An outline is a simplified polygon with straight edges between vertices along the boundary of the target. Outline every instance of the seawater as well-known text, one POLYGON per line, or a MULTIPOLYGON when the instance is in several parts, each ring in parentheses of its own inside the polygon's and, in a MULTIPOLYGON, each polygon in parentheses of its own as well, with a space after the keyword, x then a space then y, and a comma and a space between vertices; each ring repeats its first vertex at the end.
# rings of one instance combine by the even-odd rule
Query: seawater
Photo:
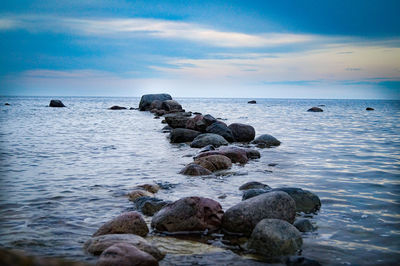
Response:
POLYGON ((0 246, 21 249, 37 255, 62 257, 82 261, 95 261, 94 257, 84 253, 81 245, 104 223, 122 212, 133 209, 125 195, 136 185, 151 182, 160 182, 171 185, 171 189, 160 191, 156 197, 171 200, 193 195, 214 198, 226 209, 241 201, 240 185, 249 181, 261 181, 273 187, 290 186, 310 190, 321 197, 322 210, 310 219, 318 228, 315 232, 304 235, 303 255, 328 265, 380 265, 394 264, 400 260, 400 101, 258 99, 255 105, 246 104, 248 99, 211 99, 177 98, 186 110, 205 114, 209 113, 229 124, 235 122, 253 125, 257 135, 268 133, 282 141, 281 147, 259 150, 262 157, 243 166, 236 165, 224 174, 209 178, 189 177, 178 174, 179 170, 192 160, 197 151, 186 144, 170 144, 165 133, 160 130, 164 125, 150 113, 133 110, 107 110, 113 105, 137 108, 140 98, 68 97, 59 97, 68 108, 48 108, 50 97, 0 97, 0 246), (323 113, 309 113, 306 109, 321 104, 325 105, 323 113), (365 111, 367 106, 374 107, 375 111, 365 111), (11 106, 3 106, 6 101, 11 106))

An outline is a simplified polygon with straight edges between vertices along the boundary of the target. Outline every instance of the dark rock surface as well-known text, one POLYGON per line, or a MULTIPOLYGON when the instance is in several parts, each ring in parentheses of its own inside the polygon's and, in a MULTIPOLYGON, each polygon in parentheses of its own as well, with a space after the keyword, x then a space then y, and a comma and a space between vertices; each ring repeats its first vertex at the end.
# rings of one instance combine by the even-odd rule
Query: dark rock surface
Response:
POLYGON ((223 155, 211 155, 199 158, 197 158, 193 163, 197 164, 210 171, 213 172, 220 170, 230 169, 232 167, 232 163, 230 159, 227 157, 223 155))
POLYGON ((246 150, 246 154, 249 160, 250 159, 257 159, 261 157, 261 156, 260 152, 254 149, 248 148, 244 149, 246 150))
POLYGON ((143 185, 138 185, 134 188, 141 189, 142 189, 151 193, 156 193, 160 190, 160 186, 157 184, 141 184, 143 185))
POLYGON ((322 109, 318 107, 313 107, 307 110, 309 112, 323 112, 323 109, 322 109))
POLYGON ((208 133, 204 133, 206 134, 201 134, 194 139, 190 146, 193 148, 201 148, 206 146, 211 145, 215 147, 218 147, 222 145, 228 145, 228 142, 221 136, 216 134, 208 133))
POLYGON ((248 104, 256 104, 257 103, 256 100, 252 100, 248 101, 248 104))
POLYGON ((183 128, 176 128, 172 130, 170 134, 170 141, 171 143, 175 143, 192 142, 197 136, 201 134, 201 132, 189 129, 183 128))
POLYGON ((267 147, 278 146, 282 143, 281 142, 271 135, 267 134, 265 134, 258 136, 258 137, 250 143, 255 144, 262 148, 267 147))
POLYGON ((203 116, 203 120, 206 124, 207 127, 216 122, 217 122, 217 119, 216 119, 212 116, 209 114, 207 114, 203 116))
POLYGON ((187 165, 178 173, 185 175, 194 176, 196 176, 209 175, 213 173, 209 170, 195 163, 191 163, 187 165))
POLYGON ((165 119, 168 125, 173 128, 186 128, 186 124, 187 122, 190 118, 182 113, 174 113, 172 114, 168 114, 164 116, 165 119))
POLYGON ((133 211, 131 212, 127 212, 120 215, 116 217, 110 221, 102 225, 93 235, 94 236, 104 235, 109 234, 133 234, 138 235, 143 237, 147 235, 149 231, 146 223, 140 213, 133 211))
POLYGON ((165 100, 167 101, 163 101, 162 104, 161 109, 162 109, 169 112, 178 111, 176 112, 182 111, 182 107, 177 101, 173 100, 165 100))
POLYGON ((242 148, 233 146, 227 146, 225 147, 221 147, 215 150, 207 151, 199 153, 195 158, 196 159, 212 155, 222 155, 228 157, 232 162, 233 163, 238 163, 243 164, 247 163, 248 160, 246 150, 242 148))
POLYGON ((264 184, 260 182, 255 181, 251 181, 244 184, 239 187, 239 190, 243 190, 256 189, 263 189, 270 190, 271 188, 266 184, 264 184))
POLYGON ((51 100, 49 106, 50 107, 65 107, 65 106, 62 102, 61 100, 51 100))
POLYGON ((369 111, 373 111, 375 109, 371 107, 367 107, 366 110, 369 111))
POLYGON ((217 134, 225 138, 228 142, 232 142, 234 141, 234 137, 232 132, 224 123, 220 122, 215 122, 206 128, 206 132, 209 133, 217 134))
POLYGON ((146 111, 150 110, 150 109, 152 102, 156 100, 161 101, 172 100, 172 97, 168 94, 147 94, 142 96, 139 105, 139 110, 142 111, 146 111))
POLYGON ((134 204, 137 210, 141 211, 144 215, 152 216, 170 202, 171 201, 167 201, 160 199, 152 197, 139 197, 141 198, 137 198, 134 202, 134 204))
POLYGON ((306 258, 307 257, 299 256, 289 256, 286 261, 286 265, 289 266, 321 266, 321 265, 318 261, 306 258))
POLYGON ((228 127, 231 131, 236 142, 249 142, 255 139, 255 128, 250 125, 243 124, 239 123, 233 123, 228 126, 228 127))
POLYGON ((95 266, 155 266, 159 265, 157 260, 154 257, 130 244, 124 243, 118 243, 109 247, 101 253, 100 257, 95 266))
POLYGON ((206 130, 207 124, 202 115, 196 115, 196 116, 188 120, 186 124, 186 128, 202 132, 204 133, 206 130))
POLYGON ((246 190, 245 190, 242 196, 242 200, 246 200, 254 197, 271 191, 271 189, 265 188, 250 188, 246 190))
POLYGON ((124 110, 128 108, 125 107, 117 106, 113 106, 108 109, 113 110, 124 110))
POLYGON ((314 226, 313 225, 310 220, 311 219, 303 218, 297 218, 293 224, 300 232, 311 232, 315 230, 314 226))

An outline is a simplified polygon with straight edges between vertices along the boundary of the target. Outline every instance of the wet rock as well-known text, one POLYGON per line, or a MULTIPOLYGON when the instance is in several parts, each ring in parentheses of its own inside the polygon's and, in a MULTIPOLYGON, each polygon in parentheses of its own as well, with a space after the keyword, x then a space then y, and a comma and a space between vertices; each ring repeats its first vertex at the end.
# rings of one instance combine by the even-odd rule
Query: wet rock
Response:
POLYGON ((254 197, 271 191, 271 189, 265 188, 250 188, 246 190, 245 190, 242 197, 242 201, 249 199, 254 197))
POLYGON ((231 131, 236 142, 249 142, 255 139, 255 129, 250 125, 243 124, 239 123, 233 123, 228 126, 228 127, 231 131))
POLYGON ((248 243, 248 247, 255 250, 258 253, 269 257, 273 257, 293 254, 302 247, 302 241, 301 234, 295 227, 286 221, 277 219, 263 219, 257 224, 252 233, 248 243))
POLYGON ((271 188, 266 184, 264 184, 260 182, 255 181, 251 181, 244 184, 239 187, 239 190, 243 190, 256 189, 263 189, 270 190, 271 188))
POLYGON ((212 116, 209 114, 207 114, 203 116, 203 119, 207 126, 207 127, 216 122, 217 122, 217 119, 216 119, 212 116))
POLYGON ((160 186, 156 184, 144 184, 136 186, 136 188, 141 189, 147 191, 151 193, 156 193, 160 190, 160 186))
POLYGON ((367 107, 366 110, 369 111, 373 111, 374 109, 375 108, 367 107))
POLYGON ((256 100, 252 100, 248 101, 248 104, 256 104, 257 103, 256 100))
POLYGON ((109 234, 105 235, 102 235, 88 239, 85 243, 84 246, 85 251, 91 254, 95 255, 99 255, 105 250, 115 244, 122 243, 130 244, 134 246, 140 250, 152 255, 155 259, 159 260, 163 259, 165 255, 155 246, 154 246, 148 242, 143 238, 137 235, 131 234, 109 234))
POLYGON ((164 201, 164 200, 152 197, 141 197, 137 199, 134 202, 136 209, 140 211, 144 214, 150 216, 152 216, 161 209, 167 204, 171 202, 169 201, 164 201))
POLYGON ((215 147, 211 145, 208 145, 204 147, 198 152, 201 153, 215 150, 215 147))
POLYGON ((295 209, 295 202, 287 193, 280 191, 275 191, 277 192, 266 193, 241 202, 228 209, 223 216, 222 226, 224 230, 234 233, 241 233, 245 235, 250 235, 257 223, 266 218, 271 219, 280 219, 293 223, 296 214, 295 209))
POLYGON ((178 173, 185 175, 194 176, 198 176, 209 175, 213 173, 209 170, 195 163, 191 163, 187 165, 178 173))
POLYGON ((204 133, 206 130, 207 124, 202 115, 196 115, 196 116, 188 120, 186 124, 186 128, 202 132, 204 133))
POLYGON ((109 234, 135 234, 143 237, 147 235, 149 231, 147 225, 142 216, 137 212, 133 211, 131 212, 127 212, 120 215, 116 217, 110 221, 102 225, 93 235, 94 236, 104 235, 109 234))
POLYGON ((162 104, 161 109, 162 109, 168 112, 172 112, 177 111, 177 112, 182 111, 182 107, 177 101, 173 100, 165 100, 167 101, 163 101, 162 104))
POLYGON ((128 195, 130 201, 134 201, 136 199, 141 197, 148 196, 150 197, 154 195, 153 194, 149 192, 144 190, 140 190, 136 189, 136 190, 131 191, 128 195))
POLYGON ((125 107, 117 106, 113 106, 108 109, 113 110, 124 110, 128 108, 125 107))
POLYGON ((10 106, 10 104, 8 103, 3 104, 6 106, 10 106))
POLYGON ((297 218, 293 224, 300 232, 310 232, 314 231, 314 227, 310 220, 305 218, 299 218, 298 220, 297 218))
POLYGON ((215 122, 206 128, 206 132, 209 133, 217 134, 223 137, 229 142, 233 142, 234 140, 234 138, 232 132, 227 126, 222 123, 218 122, 215 122))
POLYGON ((318 107, 313 107, 307 110, 309 112, 323 112, 323 109, 322 109, 318 107))
POLYGON ((260 147, 265 147, 278 146, 282 143, 281 142, 271 135, 267 134, 265 134, 258 136, 258 137, 250 143, 255 144, 256 144, 260 147))
POLYGON ((189 117, 184 115, 180 113, 174 113, 172 114, 168 114, 164 116, 167 123, 170 127, 175 128, 185 128, 186 126, 187 121, 190 119, 189 117))
POLYGON ((200 148, 204 147, 208 145, 213 145, 214 147, 218 147, 222 145, 228 145, 228 142, 221 136, 216 134, 208 133, 204 133, 206 134, 201 134, 196 137, 193 141, 190 146, 193 148, 200 148))
POLYGON ((62 102, 61 100, 51 100, 49 106, 50 107, 65 107, 65 106, 62 102))
POLYGON ((249 160, 250 159, 257 159, 261 157, 261 156, 260 152, 254 149, 248 148, 244 149, 246 150, 246 154, 249 160))
POLYGON ((157 100, 162 102, 168 100, 172 100, 172 97, 168 94, 148 94, 142 96, 139 105, 139 110, 142 111, 146 111, 151 110, 150 108, 153 101, 157 100))
POLYGON ((171 143, 175 143, 192 142, 197 136, 201 134, 201 132, 189 129, 183 128, 176 128, 172 130, 170 134, 170 141, 171 143))
POLYGON ((231 161, 228 157, 221 155, 210 155, 205 157, 197 158, 194 162, 194 164, 197 164, 212 172, 214 172, 220 170, 228 169, 232 167, 232 163, 231 161))
POLYGON ((155 116, 154 119, 160 119, 160 117, 159 116, 155 116))
POLYGON ((293 198, 296 203, 296 211, 299 212, 309 213, 313 213, 319 210, 321 206, 321 202, 318 196, 310 191, 299 188, 287 187, 283 187, 285 188, 276 188, 271 191, 283 191, 287 193, 293 198))
POLYGON ((233 163, 238 163, 243 164, 247 163, 248 159, 247 157, 246 150, 245 149, 233 146, 230 146, 226 147, 221 147, 218 149, 200 153, 194 158, 196 159, 212 155, 222 155, 228 157, 231 161, 233 163))
POLYGON ((95 266, 155 266, 159 265, 157 260, 154 257, 147 253, 142 251, 134 246, 130 244, 124 243, 118 243, 109 247, 101 253, 100 257, 95 266))
POLYGON ((154 215, 151 224, 152 227, 160 231, 174 232, 187 231, 193 231, 216 230, 220 228, 221 224, 221 220, 224 213, 220 204, 212 199, 200 197, 186 197, 167 205, 154 215))
POLYGON ((149 109, 152 110, 161 110, 162 108, 162 101, 158 100, 155 100, 151 102, 149 109))
POLYGON ((321 266, 321 265, 318 261, 306 258, 302 256, 289 256, 286 261, 286 265, 289 266, 321 266))
POLYGON ((171 128, 171 127, 167 125, 168 126, 166 126, 162 128, 162 132, 165 133, 171 132, 173 128, 171 128))

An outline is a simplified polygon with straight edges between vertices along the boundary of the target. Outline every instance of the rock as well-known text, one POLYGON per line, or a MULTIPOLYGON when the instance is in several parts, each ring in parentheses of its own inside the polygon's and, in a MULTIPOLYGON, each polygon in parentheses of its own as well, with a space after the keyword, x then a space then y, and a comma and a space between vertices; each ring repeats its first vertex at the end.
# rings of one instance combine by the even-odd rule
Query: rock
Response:
POLYGON ((136 189, 136 190, 131 191, 128 195, 130 201, 134 201, 136 199, 140 197, 149 196, 149 197, 153 196, 153 194, 149 192, 144 190, 140 190, 136 189))
POLYGON ((202 113, 198 112, 193 112, 193 115, 202 115, 202 113))
POLYGON ((6 106, 10 106, 10 104, 8 103, 3 104, 6 106))
POLYGON ((166 114, 167 112, 164 110, 155 110, 154 113, 156 116, 162 116, 166 114))
POLYGON ((271 135, 267 134, 265 134, 258 136, 258 137, 250 143, 254 144, 258 144, 258 146, 263 147, 279 146, 281 143, 281 142, 271 135))
POLYGON ((313 107, 307 110, 309 112, 323 112, 323 109, 322 109, 318 107, 313 107))
POLYGON ((225 231, 236 233, 241 233, 245 235, 250 235, 257 223, 266 218, 271 219, 280 219, 293 223, 296 214, 295 210, 296 206, 294 201, 287 193, 280 191, 275 191, 277 192, 266 193, 241 202, 228 209, 223 216, 222 226, 225 231))
POLYGON ((256 181, 252 181, 244 184, 239 187, 239 190, 243 190, 256 189, 265 189, 270 190, 271 188, 267 185, 256 181))
POLYGON ((187 122, 190 118, 181 114, 182 113, 174 113, 172 114, 168 114, 164 116, 166 121, 170 127, 175 128, 185 128, 187 122))
POLYGON ((301 219, 296 219, 294 223, 292 224, 301 232, 309 232, 314 231, 314 227, 310 220, 305 218, 299 218, 301 219))
POLYGON ((247 155, 245 149, 233 146, 230 146, 226 147, 221 147, 218 149, 200 153, 194 158, 196 159, 212 155, 222 155, 228 157, 231 161, 233 163, 238 163, 243 164, 247 163, 248 160, 247 155))
POLYGON ((366 110, 369 111, 373 111, 374 109, 375 108, 367 107, 366 110))
POLYGON ((171 202, 169 201, 164 201, 164 200, 152 197, 139 197, 141 198, 137 198, 134 202, 136 209, 140 211, 144 214, 150 216, 152 216, 161 209, 167 204, 171 202))
POLYGON ((248 148, 244 149, 246 150, 246 154, 249 160, 250 159, 257 159, 261 157, 261 156, 260 152, 254 149, 248 148))
POLYGON ((188 120, 186 124, 186 128, 202 132, 204 133, 206 130, 207 125, 205 119, 204 121, 204 117, 201 115, 196 115, 196 116, 188 120))
POLYGON ((168 133, 172 131, 172 128, 171 127, 167 125, 168 126, 163 127, 162 130, 163 133, 168 133))
MULTIPOLYGON (((162 108, 162 101, 158 100, 155 100, 151 102, 149 109, 151 110, 155 110, 155 111, 163 109, 162 108)), ((163 111, 165 111, 164 109, 163 111)))
POLYGON ((202 157, 195 160, 194 163, 199 165, 207 169, 212 172, 214 172, 220 170, 228 169, 232 167, 232 163, 230 159, 228 157, 221 155, 210 155, 208 156, 202 157))
POLYGON ((296 203, 296 211, 299 212, 309 213, 313 213, 317 212, 320 208, 321 206, 321 202, 318 196, 310 191, 299 188, 287 187, 283 187, 285 188, 276 188, 271 191, 283 191, 287 193, 293 198, 296 203))
POLYGON ((252 100, 248 101, 248 104, 256 104, 257 103, 256 100, 252 100))
POLYGON ((203 120, 207 126, 207 127, 216 122, 217 122, 217 119, 216 119, 212 116, 209 114, 207 114, 203 116, 203 120))
POLYGON ((168 100, 172 100, 172 97, 168 94, 148 94, 142 96, 139 105, 139 110, 142 111, 146 111, 151 110, 150 108, 153 101, 157 100, 162 102, 163 101, 168 100))
POLYGON ((167 205, 154 215, 150 225, 157 230, 170 232, 191 231, 218 230, 221 225, 221 220, 224 213, 220 204, 212 199, 200 197, 186 197, 167 205))
POLYGON ((201 134, 196 137, 192 142, 190 145, 193 148, 200 148, 204 147, 208 145, 213 145, 214 147, 218 147, 222 145, 228 145, 228 142, 221 136, 216 134, 208 133, 204 133, 206 134, 201 134))
POLYGON ((215 147, 211 145, 208 145, 204 147, 199 151, 199 153, 208 152, 206 151, 211 151, 215 150, 215 147))
POLYGON ((131 212, 127 212, 120 215, 116 217, 110 221, 102 225, 93 235, 94 236, 104 235, 109 234, 133 234, 138 235, 143 237, 147 235, 149 231, 146 223, 143 218, 138 212, 133 211, 131 212))
POLYGON ((289 256, 286 261, 286 265, 289 266, 321 266, 321 265, 318 261, 306 258, 302 256, 289 256))
POLYGON ((223 137, 229 142, 233 142, 234 140, 234 138, 232 132, 228 127, 221 123, 214 122, 213 124, 212 124, 206 128, 206 132, 209 133, 217 134, 223 137))
POLYGON ((141 189, 142 189, 151 193, 156 193, 160 190, 160 186, 156 184, 144 184, 136 186, 136 188, 141 189))
POLYGON ((257 224, 252 233, 248 243, 248 247, 255 250, 258 253, 269 257, 273 257, 293 254, 302 247, 302 241, 301 234, 295 227, 286 221, 277 219, 263 219, 257 224))
POLYGON ((197 136, 201 134, 201 132, 189 129, 183 128, 176 128, 172 130, 170 134, 170 141, 171 143, 175 143, 192 142, 197 136))
POLYGON ((319 104, 318 107, 325 107, 325 104, 319 104))
POLYGON ((124 110, 128 108, 125 107, 117 106, 113 106, 108 109, 113 110, 124 110))
POLYGON ((154 257, 147 253, 142 251, 134 246, 130 244, 124 243, 118 243, 109 247, 101 253, 100 257, 95 266, 159 266, 158 261, 154 257))
POLYGON ((159 260, 163 259, 165 255, 155 246, 154 246, 148 242, 143 238, 137 235, 131 234, 109 234, 105 235, 101 235, 96 237, 93 237, 87 240, 84 245, 84 249, 89 253, 95 255, 99 255, 105 250, 115 244, 119 243, 123 243, 130 244, 134 246, 140 250, 150 254, 156 259, 159 260))
POLYGON ((271 191, 271 189, 265 188, 250 188, 246 190, 245 190, 242 197, 242 201, 249 199, 262 194, 267 193, 271 191))
POLYGON ((233 123, 228 126, 228 127, 231 131, 236 142, 249 142, 255 139, 255 129, 250 125, 243 124, 239 123, 233 123))
POLYGON ((50 107, 65 107, 65 105, 59 100, 51 100, 49 106, 50 107))
POLYGON ((160 117, 159 116, 155 116, 154 119, 160 119, 160 117))
POLYGON ((162 104, 161 109, 162 109, 168 112, 179 111, 177 112, 182 111, 182 107, 177 101, 173 100, 165 100, 167 101, 163 101, 162 104))
POLYGON ((190 163, 182 169, 179 173, 184 175, 195 176, 209 175, 213 173, 209 170, 195 163, 190 163))

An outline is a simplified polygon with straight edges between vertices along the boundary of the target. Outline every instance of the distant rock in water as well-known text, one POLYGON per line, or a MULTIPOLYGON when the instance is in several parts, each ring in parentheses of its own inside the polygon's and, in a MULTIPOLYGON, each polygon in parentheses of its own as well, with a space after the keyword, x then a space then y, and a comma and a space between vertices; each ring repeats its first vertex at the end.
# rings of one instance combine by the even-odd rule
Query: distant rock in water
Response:
POLYGON ((8 103, 6 103, 3 105, 10 106, 10 104, 8 103))
POLYGON ((325 105, 323 104, 321 104, 317 106, 321 107, 325 107, 325 105))
POLYGON ((117 106, 113 106, 108 109, 113 110, 124 110, 128 108, 125 107, 117 106))
POLYGON ((65 107, 65 105, 59 100, 51 100, 49 106, 50 107, 65 107))
POLYGON ((323 109, 322 109, 318 107, 313 107, 307 110, 309 112, 323 112, 323 109))
POLYGON ((256 100, 252 100, 248 101, 248 104, 256 104, 257 103, 256 100))
POLYGON ((371 107, 367 107, 366 110, 369 111, 373 111, 375 109, 371 107))
POLYGON ((251 181, 244 184, 239 187, 239 190, 243 190, 256 189, 272 189, 266 184, 264 184, 257 181, 251 181))
POLYGON ((274 146, 278 146, 282 143, 281 142, 271 135, 267 134, 263 134, 263 135, 258 136, 255 140, 250 143, 255 144, 262 148, 274 146))
POLYGON ((150 110, 151 105, 153 101, 157 100, 162 102, 168 100, 172 100, 172 97, 168 94, 147 94, 142 96, 139 105, 139 110, 142 111, 146 111, 150 110))

